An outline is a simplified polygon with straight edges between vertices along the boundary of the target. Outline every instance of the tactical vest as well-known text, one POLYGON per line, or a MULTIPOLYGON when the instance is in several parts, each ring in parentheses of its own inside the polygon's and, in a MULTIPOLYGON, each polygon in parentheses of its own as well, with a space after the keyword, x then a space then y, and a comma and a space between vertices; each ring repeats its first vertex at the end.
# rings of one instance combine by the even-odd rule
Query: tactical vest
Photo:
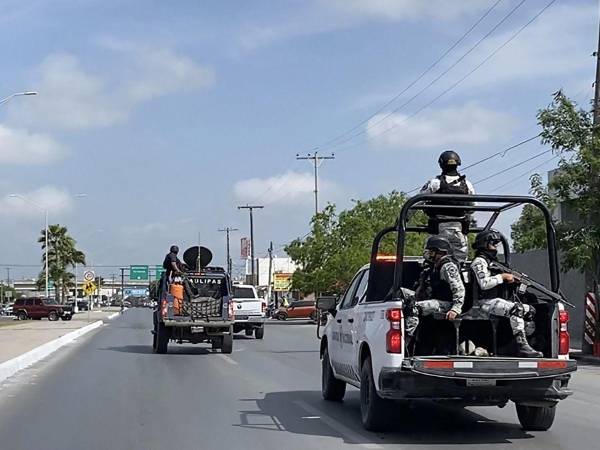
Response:
POLYGON ((455 264, 458 271, 458 266, 452 257, 448 256, 445 256, 435 268, 431 271, 429 281, 431 289, 431 297, 438 300, 451 302, 453 299, 453 294, 451 289, 449 283, 441 278, 441 270, 444 265, 449 264, 455 264))
MULTIPOLYGON (((438 227, 439 223, 453 221, 461 222, 463 228, 463 232, 468 232, 469 219, 466 215, 466 211, 461 209, 452 210, 438 209, 435 208, 425 211, 429 217, 429 232, 432 234, 439 234, 438 227)), ((469 189, 464 175, 460 175, 458 179, 453 182, 448 183, 445 175, 440 175, 436 177, 440 182, 440 187, 435 194, 442 194, 465 195, 469 194, 469 189)), ((456 200, 447 200, 440 204, 449 205, 466 205, 470 203, 456 200)))
MULTIPOLYGON (((504 298, 506 294, 506 290, 504 284, 505 283, 499 284, 493 288, 486 290, 481 289, 477 281, 477 275, 474 270, 472 270, 473 286, 475 293, 474 298, 480 299, 482 300, 498 298, 504 298)), ((503 272, 496 269, 491 269, 489 266, 493 260, 487 255, 485 253, 477 252, 476 257, 482 258, 486 261, 488 265, 488 269, 493 277, 503 272)))

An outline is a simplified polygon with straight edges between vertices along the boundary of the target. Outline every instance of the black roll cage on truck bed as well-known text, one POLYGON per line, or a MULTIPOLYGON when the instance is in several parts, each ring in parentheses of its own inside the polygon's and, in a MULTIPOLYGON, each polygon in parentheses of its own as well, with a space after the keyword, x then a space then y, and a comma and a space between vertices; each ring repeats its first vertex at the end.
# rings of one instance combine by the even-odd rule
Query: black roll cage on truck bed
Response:
MULTIPOLYGON (((537 207, 543 214, 546 227, 548 260, 550 273, 550 290, 558 294, 560 287, 558 256, 556 245, 556 234, 550 212, 542 202, 532 197, 526 196, 464 195, 440 194, 420 194, 408 199, 402 207, 396 225, 382 229, 374 238, 371 255, 371 272, 376 268, 379 246, 384 236, 390 233, 397 232, 397 240, 392 291, 392 295, 388 297, 388 301, 402 301, 403 271, 403 264, 406 232, 429 233, 428 227, 421 225, 408 225, 409 211, 427 211, 433 209, 437 211, 464 211, 468 214, 476 212, 492 212, 491 216, 483 227, 477 226, 469 228, 469 234, 491 229, 500 214, 516 207, 527 204, 537 207), (472 204, 455 204, 459 202, 472 204)), ((510 262, 510 255, 508 244, 504 238, 504 261, 507 266, 510 262)))

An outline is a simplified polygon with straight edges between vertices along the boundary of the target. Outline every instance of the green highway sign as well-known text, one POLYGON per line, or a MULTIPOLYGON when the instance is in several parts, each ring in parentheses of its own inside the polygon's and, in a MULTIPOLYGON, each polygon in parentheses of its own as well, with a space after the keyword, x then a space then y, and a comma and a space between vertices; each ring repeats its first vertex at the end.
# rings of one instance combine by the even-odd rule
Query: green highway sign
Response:
POLYGON ((129 275, 129 279, 132 280, 148 280, 148 275, 149 269, 148 265, 132 265, 130 266, 129 275))
POLYGON ((155 279, 158 280, 165 271, 165 269, 161 266, 157 266, 159 265, 155 266, 155 275, 156 273, 155 279))

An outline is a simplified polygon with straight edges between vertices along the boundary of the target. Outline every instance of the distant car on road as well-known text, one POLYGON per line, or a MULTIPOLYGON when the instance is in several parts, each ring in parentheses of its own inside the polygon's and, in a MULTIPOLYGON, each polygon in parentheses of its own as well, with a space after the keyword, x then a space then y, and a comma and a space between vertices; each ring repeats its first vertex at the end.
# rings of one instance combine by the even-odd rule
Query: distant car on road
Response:
POLYGON ((0 307, 0 315, 7 316, 11 316, 13 313, 13 306, 11 305, 2 305, 4 306, 0 307))
POLYGON ((72 319, 72 308, 68 305, 59 305, 55 300, 36 297, 33 298, 23 298, 17 299, 13 305, 13 313, 20 320, 35 319, 39 320, 45 317, 52 322, 60 319, 67 321, 72 319))
POLYGON ((300 300, 292 302, 288 307, 280 307, 275 316, 277 320, 298 319, 309 319, 315 323, 317 319, 317 313, 315 301, 309 300, 300 300))
POLYGON ((264 335, 264 329, 266 306, 265 302, 258 297, 255 287, 251 285, 233 285, 232 291, 233 299, 235 303, 233 332, 237 333, 243 330, 247 336, 255 335, 256 339, 263 339, 264 335))

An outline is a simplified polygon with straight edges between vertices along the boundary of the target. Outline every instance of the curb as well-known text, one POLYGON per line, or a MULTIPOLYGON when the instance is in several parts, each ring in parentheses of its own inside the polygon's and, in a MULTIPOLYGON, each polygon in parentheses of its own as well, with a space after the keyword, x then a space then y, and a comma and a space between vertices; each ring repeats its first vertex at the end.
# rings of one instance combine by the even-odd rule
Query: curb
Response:
POLYGON ((25 353, 7 361, 0 363, 0 383, 19 371, 28 367, 46 357, 65 345, 73 341, 79 337, 103 325, 103 321, 99 320, 81 328, 77 329, 58 338, 33 349, 25 353))
POLYGON ((110 320, 114 318, 120 314, 119 312, 116 312, 106 317, 107 320, 110 320))

